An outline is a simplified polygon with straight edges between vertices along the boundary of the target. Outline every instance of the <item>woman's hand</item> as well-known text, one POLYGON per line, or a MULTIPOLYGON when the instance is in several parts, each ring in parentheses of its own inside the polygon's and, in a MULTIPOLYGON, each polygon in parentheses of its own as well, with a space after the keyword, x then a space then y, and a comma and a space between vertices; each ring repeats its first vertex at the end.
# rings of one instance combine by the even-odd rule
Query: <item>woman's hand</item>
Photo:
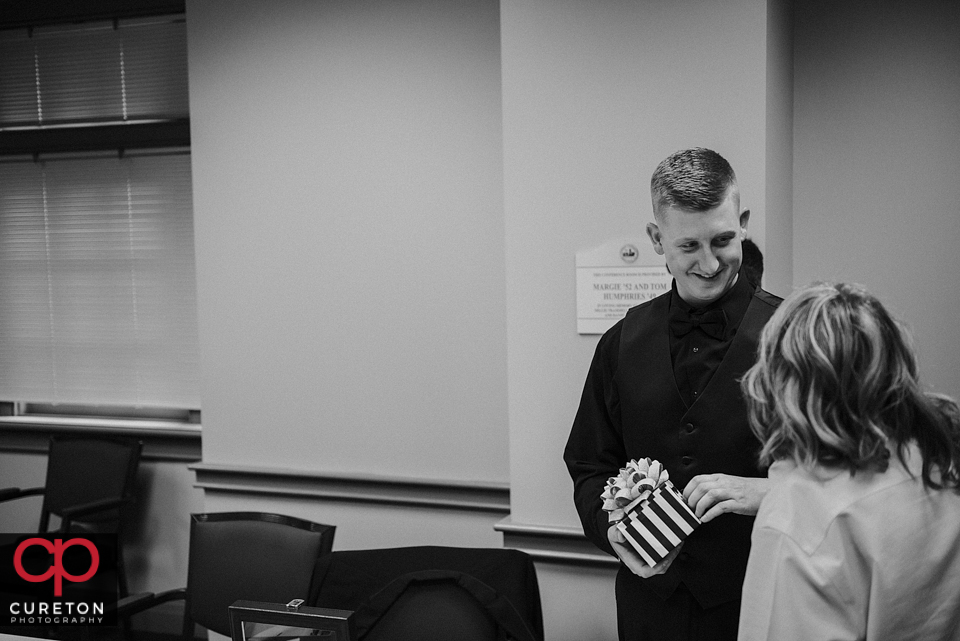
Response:
POLYGON ((753 516, 757 513, 761 501, 769 489, 769 480, 765 478, 740 477, 723 474, 696 475, 686 486, 683 491, 683 496, 702 522, 707 522, 724 513, 734 513, 753 516))

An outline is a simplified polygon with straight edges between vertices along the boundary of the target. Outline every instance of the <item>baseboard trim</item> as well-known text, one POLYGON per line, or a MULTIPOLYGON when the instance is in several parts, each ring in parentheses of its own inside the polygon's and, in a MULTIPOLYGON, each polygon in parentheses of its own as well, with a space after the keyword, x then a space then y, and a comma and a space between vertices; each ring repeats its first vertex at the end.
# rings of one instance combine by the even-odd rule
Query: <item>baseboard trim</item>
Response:
POLYGON ((579 527, 557 526, 518 522, 511 517, 507 517, 496 524, 494 528, 504 534, 504 547, 519 549, 526 552, 539 561, 564 564, 585 565, 608 568, 616 568, 619 564, 619 560, 601 551, 586 538, 579 527))
POLYGON ((244 494, 259 494, 381 504, 486 512, 506 515, 510 510, 509 486, 505 483, 452 481, 349 474, 323 473, 312 471, 200 463, 187 466, 196 473, 196 486, 205 490, 244 494))
POLYGON ((265 495, 397 506, 417 507, 460 511, 483 512, 502 517, 493 528, 503 534, 503 546, 521 550, 529 554, 538 562, 569 565, 587 565, 602 568, 616 568, 620 561, 596 548, 583 534, 579 527, 557 526, 519 522, 510 516, 510 490, 506 483, 437 480, 309 471, 206 463, 198 463, 187 466, 197 474, 195 486, 206 491, 245 495, 265 495))

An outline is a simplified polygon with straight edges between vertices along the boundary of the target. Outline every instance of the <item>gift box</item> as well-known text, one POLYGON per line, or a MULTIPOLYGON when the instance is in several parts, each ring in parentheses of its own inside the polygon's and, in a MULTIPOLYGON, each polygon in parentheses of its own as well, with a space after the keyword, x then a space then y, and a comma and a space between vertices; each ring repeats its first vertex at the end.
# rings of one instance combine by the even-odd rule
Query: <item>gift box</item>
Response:
POLYGON ((624 509, 624 518, 616 525, 645 562, 652 566, 660 562, 699 526, 701 521, 688 506, 682 495, 670 481, 665 481, 644 498, 636 500, 624 509))

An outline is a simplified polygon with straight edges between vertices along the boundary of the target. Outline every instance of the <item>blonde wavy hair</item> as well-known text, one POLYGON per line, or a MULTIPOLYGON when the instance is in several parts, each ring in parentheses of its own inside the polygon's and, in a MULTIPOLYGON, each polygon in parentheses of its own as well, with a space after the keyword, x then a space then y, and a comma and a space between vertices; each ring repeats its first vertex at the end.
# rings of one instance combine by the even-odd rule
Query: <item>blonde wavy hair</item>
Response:
POLYGON ((765 466, 779 459, 791 459, 807 467, 817 464, 848 469, 852 474, 859 470, 886 470, 892 445, 902 462, 907 444, 915 441, 923 456, 922 476, 925 486, 960 489, 960 421, 956 403, 948 397, 925 394, 917 377, 917 362, 909 334, 878 300, 860 286, 849 284, 815 283, 794 292, 780 306, 761 333, 758 361, 741 380, 752 429, 761 442, 760 461, 765 466))

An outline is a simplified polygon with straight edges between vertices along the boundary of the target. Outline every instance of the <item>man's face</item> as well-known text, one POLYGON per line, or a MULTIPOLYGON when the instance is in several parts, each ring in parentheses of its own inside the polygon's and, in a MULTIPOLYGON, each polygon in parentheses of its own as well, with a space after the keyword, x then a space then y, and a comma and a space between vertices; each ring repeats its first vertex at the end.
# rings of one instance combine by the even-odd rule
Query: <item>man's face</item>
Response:
POLYGON ((739 212, 739 199, 735 188, 730 188, 723 202, 715 208, 704 212, 689 212, 674 206, 662 209, 660 224, 648 223, 647 231, 657 253, 664 256, 669 270, 676 281, 678 292, 683 300, 695 307, 702 307, 718 299, 734 285, 742 260, 741 241, 745 234, 750 211, 739 212))

